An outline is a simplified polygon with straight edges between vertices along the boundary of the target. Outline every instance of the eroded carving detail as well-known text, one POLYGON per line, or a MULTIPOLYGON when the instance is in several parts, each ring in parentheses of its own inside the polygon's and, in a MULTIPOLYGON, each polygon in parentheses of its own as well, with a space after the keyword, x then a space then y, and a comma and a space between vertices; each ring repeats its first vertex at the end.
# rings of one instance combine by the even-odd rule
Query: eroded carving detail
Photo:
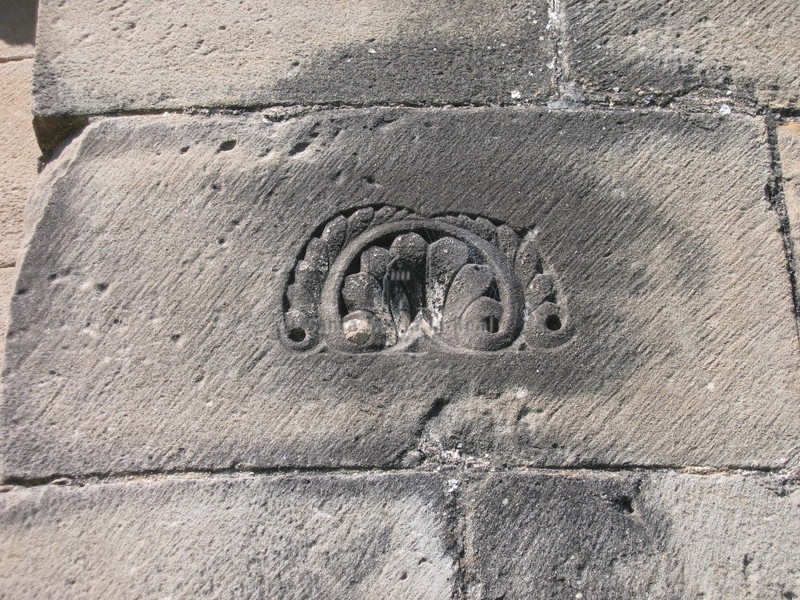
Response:
POLYGON ((347 352, 449 350, 498 351, 557 345, 567 341, 572 331, 554 274, 545 269, 536 247, 534 232, 516 231, 505 224, 497 225, 484 218, 448 215, 425 218, 404 209, 386 206, 378 208, 366 207, 330 220, 307 244, 286 288, 283 337, 295 349, 327 348, 347 352))

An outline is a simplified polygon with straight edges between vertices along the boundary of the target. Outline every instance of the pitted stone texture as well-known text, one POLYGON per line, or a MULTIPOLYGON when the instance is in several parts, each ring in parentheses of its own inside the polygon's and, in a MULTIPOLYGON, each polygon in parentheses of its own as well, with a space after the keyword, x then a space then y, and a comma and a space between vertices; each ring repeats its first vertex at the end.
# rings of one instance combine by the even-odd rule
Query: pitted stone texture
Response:
POLYGON ((800 44, 800 5, 794 0, 749 0, 733 3, 722 3, 711 0, 688 2, 676 0, 654 3, 631 0, 566 0, 560 4, 564 30, 561 39, 566 65, 563 82, 576 84, 576 91, 590 97, 646 101, 649 96, 672 96, 707 90, 724 97, 729 92, 733 98, 749 98, 773 107, 800 107, 800 44))
POLYGON ((67 487, 48 486, 0 493, 0 598, 212 598, 451 599, 455 568, 444 481, 431 475, 364 476, 215 477, 210 479, 183 478, 67 487))
POLYGON ((2 163, 0 170, 0 268, 15 265, 23 226, 23 208, 35 182, 36 177, 38 150, 32 127, 31 102, 31 77, 33 60, 29 59, 4 63, 0 63, 0 104, 3 108, 3 124, 0 128, 0 159, 2 163))
POLYGON ((526 101, 546 97, 551 92, 551 53, 546 0, 518 2, 511 0, 360 0, 344 3, 333 0, 281 0, 272 2, 208 0, 198 2, 133 0, 114 4, 85 0, 72 1, 67 5, 55 0, 41 1, 35 87, 35 110, 38 115, 107 113, 112 111, 205 106, 247 106, 274 103, 473 103, 526 101), (125 52, 109 52, 109 48, 123 48, 125 52))
POLYGON ((513 464, 556 465, 611 464, 781 467, 798 463, 798 356, 791 295, 778 219, 763 194, 772 171, 762 121, 743 117, 685 116, 661 113, 545 112, 527 109, 323 110, 275 124, 257 115, 212 118, 173 116, 102 119, 90 126, 48 166, 32 203, 31 226, 11 311, 2 428, 6 477, 232 466, 385 466, 411 463, 423 453, 452 449, 513 464), (545 270, 557 276, 574 336, 564 345, 503 354, 476 352, 369 354, 294 352, 283 337, 284 289, 299 254, 314 232, 338 214, 366 206, 401 205, 420 215, 469 214, 535 231, 545 270))
POLYGON ((467 524, 465 564, 469 565, 469 597, 476 600, 493 598, 542 600, 586 598, 638 599, 643 598, 706 598, 775 599, 795 598, 800 592, 800 558, 794 550, 800 531, 800 489, 796 483, 762 475, 608 474, 575 471, 567 473, 504 473, 477 480, 467 487, 467 524))
POLYGON ((36 30, 37 14, 37 0, 3 0, 0 10, 2 14, 0 21, 0 64, 4 61, 10 61, 33 57, 36 30))

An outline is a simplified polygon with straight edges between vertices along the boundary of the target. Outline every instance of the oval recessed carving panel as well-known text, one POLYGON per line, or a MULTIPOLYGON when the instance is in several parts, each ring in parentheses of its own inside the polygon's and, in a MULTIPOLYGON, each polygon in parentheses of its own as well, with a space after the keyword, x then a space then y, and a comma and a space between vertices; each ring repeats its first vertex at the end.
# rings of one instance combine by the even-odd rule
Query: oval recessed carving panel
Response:
POLYGON ((364 207, 332 219, 307 243, 287 283, 282 338, 295 350, 326 349, 351 353, 391 351, 483 351, 524 350, 531 347, 550 347, 565 342, 571 335, 570 323, 555 274, 546 268, 535 243, 535 231, 516 230, 481 217, 461 215, 421 216, 398 207, 364 207))

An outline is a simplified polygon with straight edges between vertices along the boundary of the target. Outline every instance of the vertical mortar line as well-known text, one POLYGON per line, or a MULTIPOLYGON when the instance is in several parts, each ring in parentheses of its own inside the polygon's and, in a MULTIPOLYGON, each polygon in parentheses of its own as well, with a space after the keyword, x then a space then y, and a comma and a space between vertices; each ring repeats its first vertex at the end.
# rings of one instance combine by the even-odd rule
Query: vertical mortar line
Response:
POLYGON ((469 482, 469 468, 464 468, 449 472, 451 476, 444 481, 449 488, 451 480, 457 481, 457 488, 451 493, 452 499, 452 509, 454 517, 453 524, 453 540, 457 571, 453 589, 453 600, 468 600, 468 591, 469 581, 466 554, 466 509, 463 495, 465 487, 469 482), (458 476, 456 480, 453 476, 458 476))
POLYGON ((767 198, 778 217, 786 260, 786 267, 789 280, 793 306, 795 328, 798 341, 800 344, 800 299, 795 268, 795 250, 791 234, 791 226, 786 205, 778 141, 777 122, 773 113, 767 111, 766 120, 768 142, 770 153, 770 180, 766 186, 767 198))
POLYGON ((552 81, 555 92, 555 98, 557 101, 561 99, 561 80, 563 73, 563 62, 561 56, 561 36, 565 33, 563 27, 564 20, 562 13, 561 0, 549 0, 548 7, 548 22, 547 26, 553 54, 552 65, 552 81))

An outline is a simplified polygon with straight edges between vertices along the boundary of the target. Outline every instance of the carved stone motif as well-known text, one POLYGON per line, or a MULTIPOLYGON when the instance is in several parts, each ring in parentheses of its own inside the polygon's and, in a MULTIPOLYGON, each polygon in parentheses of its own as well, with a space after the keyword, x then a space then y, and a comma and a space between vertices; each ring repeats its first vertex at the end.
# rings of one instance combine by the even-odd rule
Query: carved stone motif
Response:
POLYGON ((348 352, 447 350, 495 351, 557 345, 569 339, 570 329, 555 277, 545 269, 535 243, 535 232, 517 231, 504 224, 497 225, 485 218, 451 215, 425 218, 396 207, 365 207, 332 219, 308 242, 291 275, 285 293, 284 338, 295 349, 327 348, 348 352))

